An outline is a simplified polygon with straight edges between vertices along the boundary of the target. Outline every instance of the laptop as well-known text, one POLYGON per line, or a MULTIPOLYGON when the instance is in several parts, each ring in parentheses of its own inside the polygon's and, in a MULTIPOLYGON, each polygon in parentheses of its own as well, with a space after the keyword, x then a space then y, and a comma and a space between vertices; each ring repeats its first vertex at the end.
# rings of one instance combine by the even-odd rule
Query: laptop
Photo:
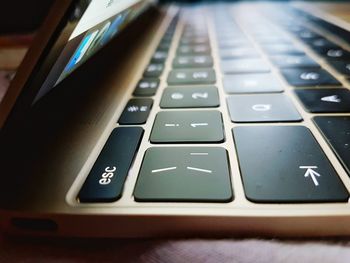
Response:
POLYGON ((349 203, 350 177, 350 84, 350 5, 345 3, 317 2, 198 2, 194 3, 172 2, 161 3, 151 0, 107 0, 77 1, 65 0, 56 2, 16 75, 0 107, 0 146, 1 156, 0 213, 2 232, 18 235, 97 237, 267 236, 271 237, 340 236, 350 235, 350 208, 349 203))

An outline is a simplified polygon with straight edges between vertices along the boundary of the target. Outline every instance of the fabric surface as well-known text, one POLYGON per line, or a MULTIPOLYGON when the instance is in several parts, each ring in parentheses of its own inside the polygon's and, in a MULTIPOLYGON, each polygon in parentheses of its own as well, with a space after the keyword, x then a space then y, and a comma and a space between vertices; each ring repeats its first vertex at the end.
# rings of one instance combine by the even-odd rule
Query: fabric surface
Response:
POLYGON ((350 240, 334 241, 290 241, 250 239, 236 240, 204 240, 200 239, 176 240, 154 240, 144 239, 140 240, 120 239, 57 239, 53 240, 41 239, 15 239, 2 238, 0 242, 0 262, 116 262, 146 262, 156 263, 160 262, 171 263, 179 262, 204 263, 208 262, 267 263, 279 262, 288 263, 316 262, 321 263, 339 263, 350 262, 350 240))

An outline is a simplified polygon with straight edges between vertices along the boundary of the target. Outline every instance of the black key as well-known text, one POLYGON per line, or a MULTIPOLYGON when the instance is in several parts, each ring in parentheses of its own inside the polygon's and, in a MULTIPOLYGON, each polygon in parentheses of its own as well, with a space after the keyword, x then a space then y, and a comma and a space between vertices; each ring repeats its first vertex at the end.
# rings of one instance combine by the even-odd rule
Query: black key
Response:
POLYGON ((226 92, 231 94, 236 93, 265 93, 282 92, 283 88, 281 84, 277 78, 273 74, 269 73, 258 73, 256 74, 240 74, 224 75, 223 82, 224 88, 226 92))
POLYGON ((173 67, 176 68, 199 68, 204 67, 209 68, 213 66, 213 60, 211 56, 204 55, 200 55, 198 56, 178 56, 174 58, 173 63, 173 67))
POLYGON ((180 40, 180 44, 183 45, 199 45, 203 44, 205 45, 209 45, 210 42, 208 37, 194 37, 192 38, 183 38, 180 40))
POLYGON ((177 54, 180 55, 201 55, 210 54, 210 46, 208 45, 204 45, 200 44, 202 45, 182 45, 178 47, 177 54))
POLYGON ((202 86, 196 86, 192 87, 181 87, 165 88, 160 104, 160 108, 189 108, 210 107, 216 107, 220 105, 219 100, 218 91, 216 87, 208 86, 210 87, 202 86))
POLYGON ((338 158, 344 166, 350 176, 350 116, 314 116, 314 121, 323 135, 326 139, 328 143, 332 148, 338 158))
POLYGON ((135 96, 151 96, 155 95, 159 85, 159 79, 151 79, 144 78, 140 80, 133 94, 135 96))
POLYGON ((164 69, 164 65, 160 63, 153 63, 149 64, 144 73, 144 77, 156 78, 160 76, 162 73, 164 69))
POLYGON ((192 143, 207 142, 222 142, 224 139, 224 133, 221 113, 217 111, 164 111, 158 113, 155 120, 150 139, 151 143, 187 143, 194 142, 192 143))
POLYGON ((338 81, 326 71, 322 69, 285 69, 281 70, 282 75, 283 75, 288 83, 293 86, 314 86, 335 85, 341 85, 339 81, 338 81))
POLYGON ((300 39, 304 41, 308 41, 322 37, 320 35, 312 31, 306 29, 304 30, 303 30, 297 33, 297 35, 300 39))
POLYGON ((270 58, 271 60, 277 67, 282 68, 320 68, 319 64, 309 57, 305 55, 279 55, 275 56, 271 56, 270 58))
POLYGON ((267 54, 272 55, 287 54, 292 55, 302 55, 306 54, 300 49, 292 45, 288 44, 273 44, 269 45, 263 45, 262 47, 267 54))
POLYGON ((325 57, 328 60, 346 60, 350 59, 350 52, 347 51, 340 48, 336 49, 327 49, 319 51, 318 53, 325 57))
POLYGON ((283 122, 300 121, 303 119, 295 108, 293 104, 287 96, 283 94, 260 94, 258 95, 232 95, 227 98, 227 103, 231 119, 234 122, 283 122))
POLYGON ((342 88, 343 89, 304 89, 294 90, 306 109, 310 112, 315 113, 345 113, 350 112, 350 91, 342 88))
POLYGON ((141 202, 148 202, 152 201, 165 202, 228 202, 232 200, 233 196, 231 184, 227 154, 225 149, 217 147, 166 147, 156 148, 147 149, 141 168, 134 192, 135 200, 141 202))
POLYGON ((152 57, 151 62, 154 63, 164 63, 167 58, 168 54, 168 52, 160 50, 157 50, 152 57))
POLYGON ((221 66, 223 73, 227 74, 246 73, 261 73, 268 72, 270 71, 270 67, 268 63, 264 60, 260 58, 243 58, 245 59, 241 59, 223 60, 221 62, 221 66))
POLYGON ((119 120, 119 124, 142 124, 146 123, 149 114, 153 103, 153 99, 131 99, 126 106, 119 120))
POLYGON ((317 50, 321 50, 334 48, 338 48, 338 46, 334 43, 324 38, 316 38, 318 39, 313 39, 307 43, 312 49, 317 50))
POLYGON ((173 70, 170 72, 167 80, 169 85, 184 85, 189 84, 187 85, 198 84, 215 84, 216 80, 215 70, 211 69, 206 69, 202 68, 204 69, 189 69, 177 70, 173 70))
POLYGON ((124 184, 135 155, 140 143, 143 133, 143 129, 139 127, 125 127, 121 128, 117 128, 113 130, 105 145, 88 176, 82 188, 79 193, 78 198, 81 203, 112 202, 117 200, 121 197, 124 184))
POLYGON ((253 202, 264 203, 286 203, 337 202, 347 202, 349 197, 348 193, 342 182, 311 133, 306 127, 298 126, 248 126, 243 127, 235 127, 233 131, 246 198, 253 202))
POLYGON ((350 62, 346 61, 329 61, 329 64, 339 73, 346 76, 346 77, 350 77, 350 62))

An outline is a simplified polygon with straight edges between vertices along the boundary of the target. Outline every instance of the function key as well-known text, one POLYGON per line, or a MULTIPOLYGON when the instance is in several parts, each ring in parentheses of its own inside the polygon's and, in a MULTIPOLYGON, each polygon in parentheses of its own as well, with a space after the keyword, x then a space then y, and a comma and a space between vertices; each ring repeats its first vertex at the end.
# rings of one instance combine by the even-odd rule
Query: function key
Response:
POLYGON ((139 202, 228 202, 233 199, 227 154, 225 149, 217 147, 163 147, 159 148, 155 147, 147 150, 142 164, 134 192, 135 200, 139 202))
POLYGON ((224 88, 226 92, 230 94, 237 93, 263 93, 282 92, 283 88, 281 84, 277 78, 273 74, 269 73, 257 73, 255 74, 240 74, 224 75, 223 82, 224 88))
POLYGON ((271 60, 277 67, 282 68, 320 68, 319 64, 309 57, 305 55, 277 55, 269 57, 271 60))
POLYGON ((144 78, 140 80, 133 94, 135 96, 151 96, 155 95, 159 85, 159 79, 156 79, 144 78))
POLYGON ((151 143, 179 143, 220 142, 224 141, 224 134, 221 113, 217 111, 164 111, 157 114, 152 131, 150 139, 151 143))
POLYGON ((218 91, 216 87, 205 87, 198 86, 194 87, 183 87, 165 88, 160 104, 160 108, 188 108, 209 107, 215 107, 219 106, 219 100, 218 91))
POLYGON ((135 155, 139 146, 143 133, 143 129, 139 127, 125 127, 114 129, 111 134, 91 170, 82 188, 79 193, 78 198, 81 203, 112 202, 117 200, 121 197, 124 184, 135 155))
POLYGON ((286 95, 282 94, 261 94, 257 95, 232 95, 227 98, 227 103, 229 110, 229 112, 232 122, 286 122, 301 121, 302 118, 296 109, 291 101, 286 95))
POLYGON ((223 72, 223 73, 227 74, 246 73, 259 73, 270 72, 270 67, 268 63, 263 59, 259 58, 243 58, 245 59, 241 59, 223 60, 221 62, 221 68, 223 72))
POLYGON ((314 121, 332 149, 336 154, 339 160, 341 161, 350 176, 350 116, 314 116, 314 121))
POLYGON ((167 80, 169 85, 184 85, 189 84, 187 85, 196 84, 215 84, 216 80, 215 70, 211 69, 179 69, 177 70, 173 70, 169 73, 168 80, 167 80))
POLYGON ((248 127, 237 127, 233 129, 234 138, 236 146, 245 194, 250 201, 260 203, 300 203, 323 202, 348 202, 349 195, 341 180, 316 141, 309 130, 305 127, 299 126, 254 126, 248 127))
POLYGON ((335 85, 340 85, 340 82, 338 81, 331 75, 326 71, 322 69, 285 69, 281 70, 281 72, 284 77, 289 84, 293 86, 314 86, 335 85))
POLYGON ((160 76, 162 73, 164 69, 164 65, 160 63, 153 63, 149 64, 144 73, 144 77, 156 78, 160 76))
POLYGON ((333 112, 336 113, 340 113, 344 112, 345 113, 350 112, 350 91, 342 88, 336 89, 302 89, 294 90, 306 109, 310 112, 315 113, 329 113, 333 112))
POLYGON ((149 114, 153 103, 153 99, 131 99, 126 106, 120 118, 119 119, 119 124, 142 124, 146 123, 149 114))

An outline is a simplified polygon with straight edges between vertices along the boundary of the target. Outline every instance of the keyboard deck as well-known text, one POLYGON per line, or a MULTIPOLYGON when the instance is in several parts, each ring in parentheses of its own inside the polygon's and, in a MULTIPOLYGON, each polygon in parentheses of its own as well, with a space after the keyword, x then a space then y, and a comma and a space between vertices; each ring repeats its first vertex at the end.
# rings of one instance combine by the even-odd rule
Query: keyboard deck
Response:
POLYGON ((274 12, 276 7, 257 8, 253 5, 222 5, 185 7, 167 19, 167 23, 148 65, 137 83, 131 87, 129 101, 119 109, 118 117, 108 139, 103 138, 67 195, 67 201, 73 206, 81 208, 113 208, 113 214, 243 216, 251 217, 264 216, 325 216, 350 215, 348 204, 350 185, 350 95, 348 79, 350 75, 350 50, 340 30, 335 30, 327 22, 296 9, 283 7, 280 12, 274 12))

